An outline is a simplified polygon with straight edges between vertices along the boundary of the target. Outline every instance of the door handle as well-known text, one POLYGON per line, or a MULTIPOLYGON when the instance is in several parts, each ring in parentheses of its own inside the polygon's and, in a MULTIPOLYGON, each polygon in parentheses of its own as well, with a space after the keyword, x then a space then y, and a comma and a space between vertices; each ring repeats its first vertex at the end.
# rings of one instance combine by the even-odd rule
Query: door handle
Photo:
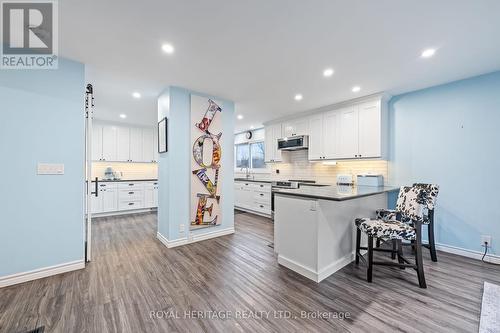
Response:
POLYGON ((98 177, 96 177, 95 180, 95 192, 91 192, 91 194, 95 194, 95 197, 98 197, 98 191, 99 193, 98 188, 98 177))

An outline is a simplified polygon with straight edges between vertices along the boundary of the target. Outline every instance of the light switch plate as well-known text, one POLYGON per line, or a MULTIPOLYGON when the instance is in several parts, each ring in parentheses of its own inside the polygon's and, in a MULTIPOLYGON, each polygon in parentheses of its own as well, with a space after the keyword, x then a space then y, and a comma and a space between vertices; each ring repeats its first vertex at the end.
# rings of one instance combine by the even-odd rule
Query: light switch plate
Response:
POLYGON ((38 163, 37 168, 37 174, 40 175, 64 175, 64 164, 58 164, 42 163, 38 163))

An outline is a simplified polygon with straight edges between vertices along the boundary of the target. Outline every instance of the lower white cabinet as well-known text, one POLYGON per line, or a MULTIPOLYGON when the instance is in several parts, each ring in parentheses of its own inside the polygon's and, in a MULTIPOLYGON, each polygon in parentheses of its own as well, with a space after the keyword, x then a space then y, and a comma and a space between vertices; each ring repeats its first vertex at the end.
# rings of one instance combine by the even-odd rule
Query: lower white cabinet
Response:
POLYGON ((152 183, 148 183, 144 185, 144 204, 145 208, 150 208, 157 207, 158 205, 158 184, 159 183, 156 182, 152 183))
POLYGON ((235 208, 242 210, 270 216, 271 214, 271 183, 265 183, 249 181, 235 181, 235 208))
MULTIPOLYGON (((94 214, 119 212, 131 210, 150 208, 154 208, 158 206, 158 182, 156 181, 107 182, 103 181, 98 183, 98 196, 92 196, 91 209, 94 214)), ((95 182, 93 182, 93 186, 95 186, 95 182)))

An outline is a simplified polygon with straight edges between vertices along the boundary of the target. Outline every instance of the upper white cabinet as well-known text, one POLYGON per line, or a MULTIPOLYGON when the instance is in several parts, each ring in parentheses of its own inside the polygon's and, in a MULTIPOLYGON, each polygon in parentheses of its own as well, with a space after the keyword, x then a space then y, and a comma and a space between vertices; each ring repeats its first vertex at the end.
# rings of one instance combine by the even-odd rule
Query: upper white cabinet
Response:
POLYGON ((283 131, 283 137, 288 137, 300 135, 308 135, 309 133, 309 123, 308 118, 301 118, 299 119, 295 119, 288 122, 283 123, 282 129, 283 131))
POLYGON ((331 111, 311 116, 309 119, 309 147, 308 156, 309 160, 315 160, 334 159, 339 158, 339 128, 340 130, 339 121, 339 113, 335 111, 331 111))
POLYGON ((144 162, 153 162, 155 161, 155 157, 154 150, 155 152, 154 130, 152 129, 143 129, 142 134, 142 151, 143 155, 142 158, 144 162))
POLYGON ((116 152, 117 157, 117 161, 130 161, 130 145, 131 141, 130 134, 130 129, 127 127, 126 127, 121 126, 117 127, 117 143, 116 147, 117 153, 116 152))
POLYGON ((140 128, 130 128, 131 141, 129 146, 130 152, 130 160, 133 161, 142 162, 143 160, 143 151, 142 142, 143 130, 140 128))
POLYGON ((274 124, 265 127, 265 162, 282 162, 282 157, 281 152, 278 148, 278 139, 282 138, 282 128, 281 124, 274 124))
POLYGON ((92 145, 91 150, 92 160, 97 161, 103 160, 102 159, 102 140, 103 128, 101 125, 97 124, 93 124, 92 129, 92 145))
POLYGON ((135 162, 157 162, 157 153, 156 131, 152 128, 148 128, 128 127, 120 125, 97 124, 93 124, 92 143, 92 159, 95 161, 135 162))
POLYGON ((383 124, 382 119, 381 104, 379 100, 374 102, 370 102, 359 104, 358 110, 359 114, 358 118, 359 126, 358 134, 359 144, 358 157, 364 158, 375 157, 381 157, 383 148, 382 141, 383 138, 382 133, 383 124))
POLYGON ((102 160, 107 161, 118 161, 117 150, 117 127, 110 125, 103 125, 102 144, 102 160))
POLYGON ((352 106, 344 108, 338 110, 340 119, 339 140, 339 158, 358 158, 358 153, 359 141, 358 136, 359 131, 358 118, 359 113, 356 106, 352 106))
POLYGON ((344 109, 339 110, 340 114, 340 154, 339 158, 378 158, 383 157, 385 149, 386 141, 385 111, 380 100, 375 100, 356 104, 344 109))

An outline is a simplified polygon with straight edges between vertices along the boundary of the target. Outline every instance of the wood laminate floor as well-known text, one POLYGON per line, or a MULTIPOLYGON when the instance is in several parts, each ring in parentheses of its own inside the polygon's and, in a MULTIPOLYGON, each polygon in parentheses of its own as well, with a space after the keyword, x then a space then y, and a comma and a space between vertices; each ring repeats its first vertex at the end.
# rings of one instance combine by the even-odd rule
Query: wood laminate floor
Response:
POLYGON ((373 284, 366 283, 364 266, 351 264, 318 284, 278 265, 272 248, 268 246, 273 240, 273 228, 270 220, 248 214, 236 214, 236 234, 171 249, 167 248, 156 239, 156 214, 142 214, 98 219, 95 223, 93 244, 94 259, 85 269, 0 289, 0 332, 25 332, 39 326, 45 326, 45 332, 329 332, 477 332, 479 322, 483 280, 500 284, 500 268, 484 264, 479 261, 439 252, 438 263, 431 263, 427 250, 425 254, 425 267, 428 289, 419 289, 414 271, 380 266, 375 267, 373 284), (306 311, 309 318, 303 318, 300 311, 306 311), (346 312, 350 318, 338 319, 346 312), (157 318, 162 315, 181 318, 157 318), (317 310, 325 317, 319 319, 317 310))

